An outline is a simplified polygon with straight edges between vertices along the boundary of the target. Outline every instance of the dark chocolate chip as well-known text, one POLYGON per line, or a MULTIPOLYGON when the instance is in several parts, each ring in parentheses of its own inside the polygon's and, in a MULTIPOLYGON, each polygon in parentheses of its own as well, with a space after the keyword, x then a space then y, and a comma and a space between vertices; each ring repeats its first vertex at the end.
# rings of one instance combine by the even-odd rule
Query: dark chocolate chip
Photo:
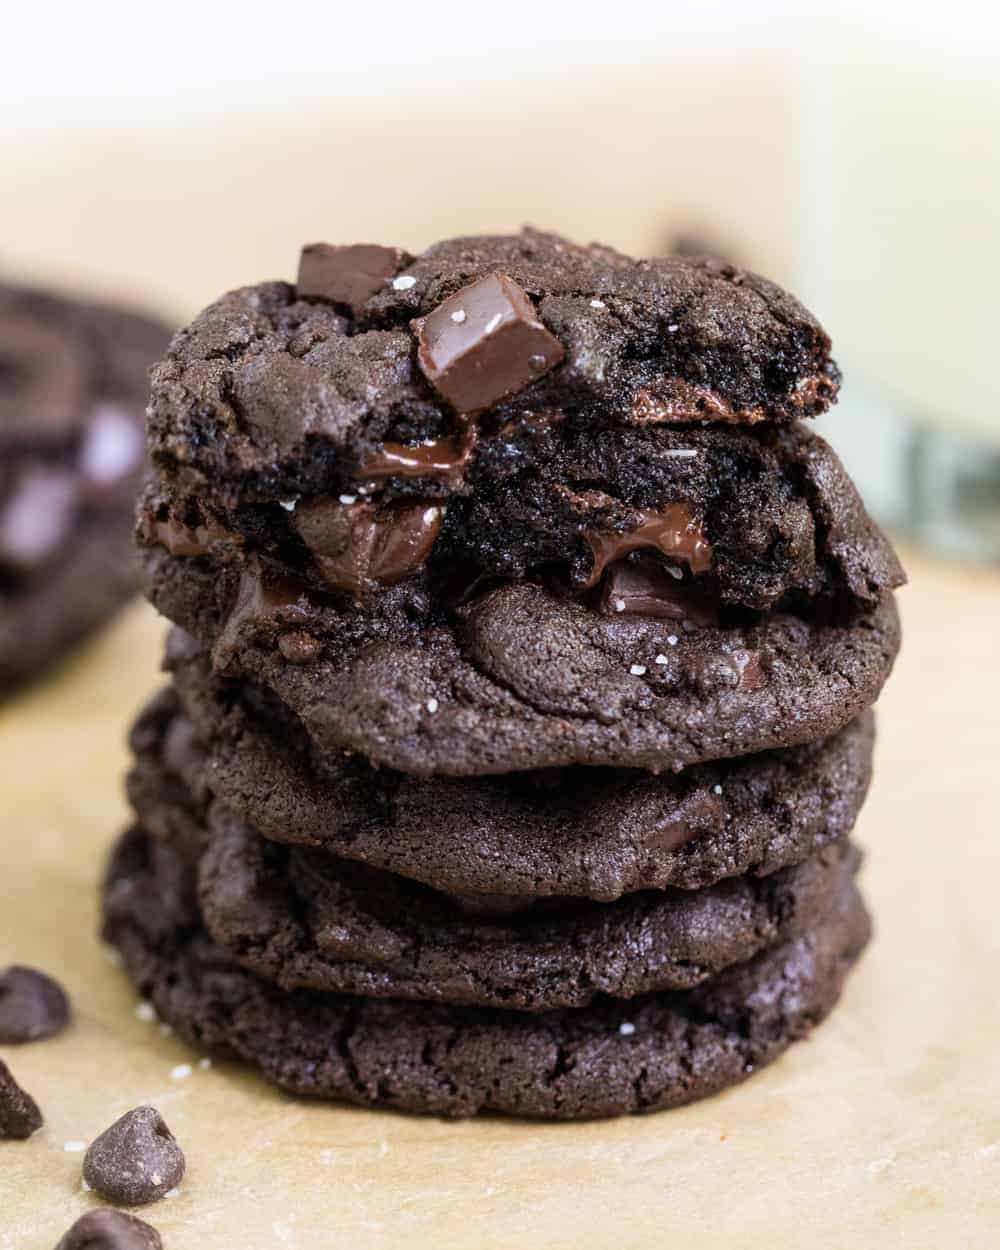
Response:
POLYGON ((527 387, 564 360, 565 348, 538 319, 535 308, 523 290, 505 274, 493 273, 456 292, 425 317, 414 321, 412 327, 419 337, 418 361, 428 381, 460 414, 482 411, 527 387))
POLYGON ((6 1065, 0 1060, 0 1139, 12 1139, 23 1140, 28 1138, 43 1125, 43 1117, 35 1101, 19 1085, 6 1065))
POLYGON ((371 244, 336 246, 322 243, 304 246, 301 253, 296 291, 301 298, 323 300, 347 306, 357 315, 370 297, 380 291, 399 270, 413 259, 402 249, 371 244))
POLYGON ((109 1209, 100 1209, 90 1211, 78 1219, 58 1242, 54 1250, 162 1250, 163 1244, 159 1233, 148 1224, 129 1214, 109 1209))
POLYGON ((694 574, 706 572, 712 567, 712 548, 701 527, 684 503, 672 503, 658 510, 646 509, 638 510, 639 524, 626 532, 584 531, 582 536, 590 547, 594 556, 593 570, 585 585, 589 587, 597 584, 606 566, 634 551, 646 548, 657 549, 670 558, 685 563, 694 574))
POLYGON ((41 972, 23 966, 9 966, 0 976, 0 1043, 13 1044, 41 1040, 61 1032, 69 1023, 71 1016, 70 1004, 62 988, 53 980, 41 972))
POLYGON ((0 564, 17 572, 28 573, 42 565, 57 552, 70 532, 78 500, 79 484, 76 475, 62 469, 37 466, 24 469, 15 481, 12 491, 0 512, 0 564))
POLYGON ((398 505, 378 510, 370 503, 341 504, 331 500, 319 500, 297 508, 296 523, 300 534, 313 555, 320 573, 331 587, 362 597, 372 582, 390 586, 424 563, 429 555, 439 532, 444 512, 443 506, 433 504, 398 505))
POLYGON ((126 1205, 141 1205, 161 1199, 182 1180, 185 1170, 184 1154, 157 1110, 152 1107, 144 1106, 129 1111, 112 1125, 91 1144, 84 1158, 83 1175, 88 1185, 108 1200, 126 1205))

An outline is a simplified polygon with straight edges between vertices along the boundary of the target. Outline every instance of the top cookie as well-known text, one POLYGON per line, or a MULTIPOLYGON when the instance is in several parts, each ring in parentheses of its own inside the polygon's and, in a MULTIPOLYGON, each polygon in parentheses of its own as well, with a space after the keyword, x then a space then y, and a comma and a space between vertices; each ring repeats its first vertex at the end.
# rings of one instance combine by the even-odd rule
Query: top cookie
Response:
POLYGON ((763 278, 709 258, 666 258, 640 262, 601 246, 579 247, 553 235, 528 230, 519 235, 456 239, 436 245, 415 260, 397 248, 311 246, 304 250, 297 287, 273 282, 232 292, 213 304, 176 337, 154 374, 150 430, 153 454, 162 472, 192 490, 207 486, 222 500, 356 487, 393 475, 459 473, 477 427, 494 430, 529 413, 559 414, 582 424, 645 427, 707 421, 746 424, 789 421, 822 412, 835 400, 839 382, 826 333, 793 297, 763 278))

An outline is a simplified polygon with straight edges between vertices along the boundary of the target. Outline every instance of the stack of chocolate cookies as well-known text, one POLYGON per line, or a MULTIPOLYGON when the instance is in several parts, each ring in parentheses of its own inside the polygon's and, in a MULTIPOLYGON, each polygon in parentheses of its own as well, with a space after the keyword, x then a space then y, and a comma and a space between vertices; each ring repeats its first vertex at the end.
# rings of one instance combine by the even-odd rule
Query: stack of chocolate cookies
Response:
POLYGON ((156 476, 141 502, 139 531, 153 604, 175 623, 165 661, 172 681, 137 721, 130 789, 137 822, 115 849, 104 888, 105 933, 161 1016, 200 1048, 245 1059, 295 1093, 446 1115, 603 1116, 677 1106, 744 1079, 827 1015, 870 933, 854 880, 859 858, 848 838, 870 782, 873 704, 897 653, 899 564, 829 447, 801 422, 832 404, 840 381, 823 329, 790 295, 757 276, 705 258, 634 259, 528 230, 518 236, 449 240, 414 258, 393 247, 306 247, 297 284, 269 283, 227 294, 178 335, 154 373, 148 437, 156 476))

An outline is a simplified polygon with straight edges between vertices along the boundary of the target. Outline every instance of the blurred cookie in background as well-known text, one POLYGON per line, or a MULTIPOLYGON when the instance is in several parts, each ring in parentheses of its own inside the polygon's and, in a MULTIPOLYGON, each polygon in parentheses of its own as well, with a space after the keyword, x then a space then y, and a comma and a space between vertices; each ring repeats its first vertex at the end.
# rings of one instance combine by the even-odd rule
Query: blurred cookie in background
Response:
POLYGON ((134 501, 142 478, 144 458, 143 421, 148 389, 147 370, 166 345, 170 334, 166 324, 128 309, 73 300, 40 290, 0 284, 0 697, 49 666, 114 613, 134 593, 138 581, 131 540, 134 501))

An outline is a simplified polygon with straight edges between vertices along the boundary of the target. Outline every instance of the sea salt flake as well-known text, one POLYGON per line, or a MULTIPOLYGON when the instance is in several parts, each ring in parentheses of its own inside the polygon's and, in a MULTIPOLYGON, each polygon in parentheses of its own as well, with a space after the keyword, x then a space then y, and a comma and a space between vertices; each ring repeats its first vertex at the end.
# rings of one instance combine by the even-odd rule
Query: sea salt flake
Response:
POLYGON ((623 1036, 630 1036, 636 1033, 636 1027, 634 1023, 628 1021, 624 1021, 619 1026, 619 1034, 623 1036))
POLYGON ((65 1141, 63 1149, 67 1153, 81 1153, 85 1151, 87 1146, 86 1142, 77 1140, 65 1141))
POLYGON ((461 324, 465 322, 467 317, 467 312, 463 309, 458 309, 450 314, 451 320, 457 324, 461 324))
POLYGON ((669 662, 668 657, 664 654, 661 653, 656 656, 655 661, 656 665, 666 666, 669 662))
POLYGON ((426 706, 427 711, 432 714, 438 710, 439 706, 439 702, 436 698, 432 698, 427 701, 426 706))
POLYGON ((669 646, 676 646, 679 640, 677 635, 670 634, 666 640, 669 646))
POLYGON ((416 278, 408 275, 403 275, 394 279, 392 283, 393 288, 398 291, 405 291, 410 289, 416 285, 416 278))
POLYGON ((626 606, 625 599, 617 598, 613 600, 613 606, 616 613, 621 613, 625 611, 626 606))
POLYGON ((135 1006, 135 1015, 141 1021, 149 1023, 155 1022, 157 1018, 155 1009, 151 1003, 147 1001, 142 1001, 135 1006))
POLYGON ((642 676, 646 674, 647 670, 646 665, 636 664, 632 664, 629 671, 634 676, 642 676))
POLYGON ((343 494, 339 496, 339 503, 346 505, 354 504, 357 500, 357 496, 353 494, 343 494))
POLYGON ((172 1080, 177 1081, 183 1080, 189 1078, 193 1072, 191 1064, 181 1064, 175 1066, 171 1071, 170 1076, 172 1080))
POLYGON ((291 499, 289 500, 283 500, 279 501, 280 506, 288 512, 294 512, 297 505, 297 499, 291 499))
POLYGON ((665 567, 671 576, 678 580, 683 580, 683 571, 678 566, 672 565, 666 565, 665 567))
POLYGON ((671 324, 667 326, 668 333, 676 333, 679 328, 679 324, 671 324))
POLYGON ((599 310, 603 310, 606 308, 606 304, 599 299, 594 298, 590 302, 590 306, 595 309, 599 310))
POLYGON ((667 457, 680 458, 694 458, 699 454, 697 449, 691 448, 680 448, 678 449, 670 449, 666 451, 667 457))
POLYGON ((717 795, 722 795, 723 791, 721 784, 717 784, 712 787, 713 793, 717 795))

